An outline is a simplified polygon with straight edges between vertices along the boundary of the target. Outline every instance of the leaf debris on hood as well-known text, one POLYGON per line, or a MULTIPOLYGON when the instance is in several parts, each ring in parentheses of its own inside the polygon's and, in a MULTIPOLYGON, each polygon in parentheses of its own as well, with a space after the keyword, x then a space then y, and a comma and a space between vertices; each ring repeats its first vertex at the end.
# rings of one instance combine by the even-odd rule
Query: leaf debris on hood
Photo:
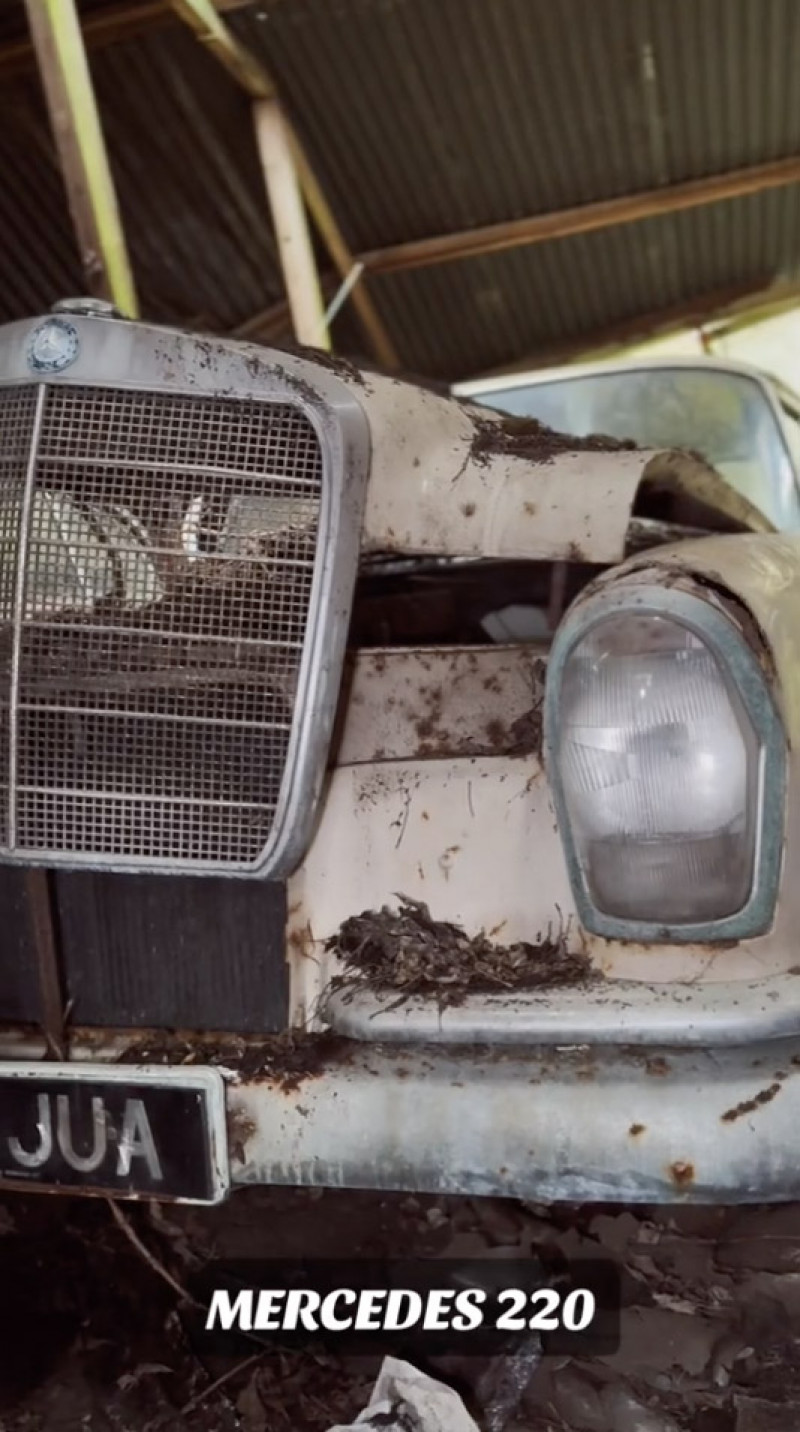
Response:
POLYGON ((559 432, 531 417, 472 411, 471 416, 475 431, 470 454, 477 463, 487 462, 491 455, 503 454, 537 462, 551 462, 560 455, 570 455, 580 452, 594 452, 605 453, 637 450, 637 444, 632 440, 620 440, 606 435, 596 434, 580 437, 559 432))
POLYGON ((569 952, 564 931, 554 937, 550 931, 535 943, 520 941, 507 946, 495 943, 482 931, 472 938, 452 922, 434 920, 426 904, 398 893, 399 908, 395 911, 387 907, 348 918, 325 947, 339 955, 345 968, 337 983, 400 991, 404 995, 435 995, 441 1004, 458 1004, 470 993, 496 993, 505 991, 542 990, 583 983, 599 978, 586 954, 569 952))

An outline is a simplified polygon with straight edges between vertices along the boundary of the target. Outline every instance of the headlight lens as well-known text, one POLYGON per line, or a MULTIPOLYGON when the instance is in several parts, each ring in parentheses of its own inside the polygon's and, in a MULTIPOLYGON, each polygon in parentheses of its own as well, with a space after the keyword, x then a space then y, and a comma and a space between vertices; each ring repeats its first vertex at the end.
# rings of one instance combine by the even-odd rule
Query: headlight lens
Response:
POLYGON ((781 871, 786 783, 786 737, 764 671, 740 624, 702 591, 622 579, 575 606, 562 621, 550 655, 545 712, 545 752, 578 913, 587 930, 612 938, 689 941, 741 938, 765 932, 772 923, 781 871))
POLYGON ((714 655, 698 636, 675 621, 654 615, 622 615, 600 623, 573 648, 563 673, 559 769, 575 842, 592 898, 599 910, 622 919, 658 920, 673 923, 720 919, 743 908, 752 887, 757 829, 759 746, 754 728, 714 655))

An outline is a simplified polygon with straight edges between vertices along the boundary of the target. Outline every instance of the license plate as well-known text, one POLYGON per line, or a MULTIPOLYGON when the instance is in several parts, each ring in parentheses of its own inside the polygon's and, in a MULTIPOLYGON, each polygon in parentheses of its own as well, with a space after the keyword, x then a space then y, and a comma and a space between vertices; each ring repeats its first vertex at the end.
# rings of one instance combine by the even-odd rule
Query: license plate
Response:
POLYGON ((104 1193, 117 1196, 168 1198, 200 1203, 217 1203, 228 1190, 224 1082, 215 1069, 135 1069, 90 1065, 11 1063, 0 1064, 0 1179, 18 1186, 43 1187, 75 1193, 104 1193))

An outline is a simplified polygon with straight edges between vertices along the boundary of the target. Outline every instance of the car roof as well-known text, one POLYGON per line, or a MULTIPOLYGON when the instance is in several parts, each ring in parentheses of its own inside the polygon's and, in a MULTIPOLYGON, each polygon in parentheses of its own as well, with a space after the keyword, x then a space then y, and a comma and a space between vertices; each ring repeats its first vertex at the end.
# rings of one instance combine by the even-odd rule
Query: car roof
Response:
POLYGON ((607 359, 549 368, 541 368, 461 382, 453 385, 452 392, 457 397, 483 396, 511 389, 610 373, 671 368, 695 368, 703 366, 723 372, 745 376, 767 384, 795 409, 800 409, 800 396, 775 376, 752 365, 736 360, 721 358, 714 355, 692 357, 681 355, 622 360, 607 359))

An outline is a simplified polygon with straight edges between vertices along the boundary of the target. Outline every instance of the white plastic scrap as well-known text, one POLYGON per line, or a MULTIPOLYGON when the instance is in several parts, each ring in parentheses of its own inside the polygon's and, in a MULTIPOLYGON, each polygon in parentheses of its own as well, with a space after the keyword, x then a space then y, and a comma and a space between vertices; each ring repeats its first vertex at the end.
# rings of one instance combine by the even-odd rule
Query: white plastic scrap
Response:
POLYGON ((467 1412, 461 1399, 451 1388, 421 1372, 412 1365, 396 1358, 387 1357, 383 1363, 374 1387, 370 1404, 350 1426, 334 1426, 329 1432, 368 1432, 369 1428, 383 1432, 479 1432, 477 1425, 467 1412))

